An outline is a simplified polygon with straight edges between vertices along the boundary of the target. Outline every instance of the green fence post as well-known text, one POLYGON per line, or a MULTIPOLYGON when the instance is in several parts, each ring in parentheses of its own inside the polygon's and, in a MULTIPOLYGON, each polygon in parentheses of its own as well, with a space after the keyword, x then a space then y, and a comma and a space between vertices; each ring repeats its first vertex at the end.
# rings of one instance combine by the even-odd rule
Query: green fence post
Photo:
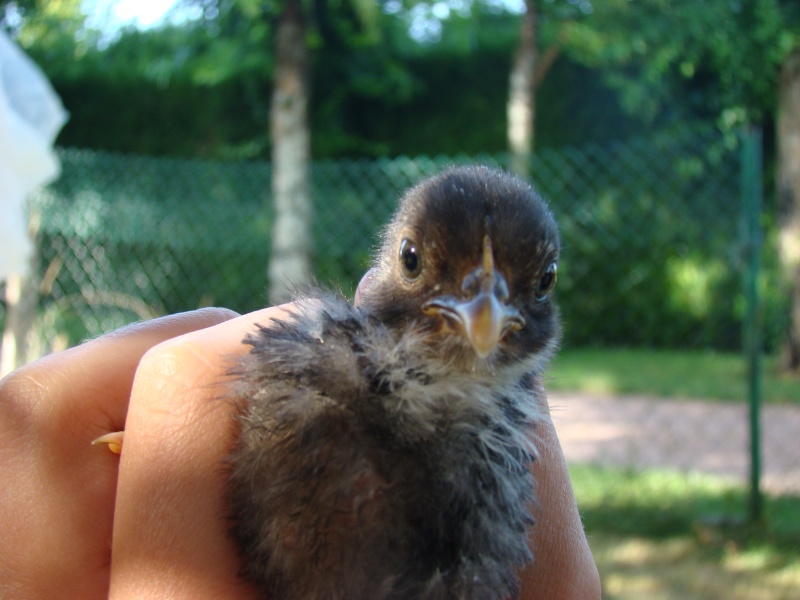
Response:
POLYGON ((747 384, 749 408, 750 466, 750 484, 749 517, 751 522, 760 521, 763 513, 762 493, 760 488, 761 468, 760 412, 761 404, 761 365, 760 302, 758 282, 760 266, 762 237, 760 224, 762 200, 762 133, 760 127, 753 126, 743 131, 741 151, 741 194, 745 256, 744 292, 746 304, 743 327, 744 352, 747 365, 747 384))

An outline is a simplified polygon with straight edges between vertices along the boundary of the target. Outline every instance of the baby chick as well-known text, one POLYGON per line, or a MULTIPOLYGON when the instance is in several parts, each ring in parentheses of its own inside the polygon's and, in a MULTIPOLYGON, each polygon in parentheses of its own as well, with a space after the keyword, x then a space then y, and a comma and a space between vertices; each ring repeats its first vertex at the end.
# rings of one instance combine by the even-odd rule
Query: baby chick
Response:
POLYGON ((376 262, 360 286, 355 307, 335 294, 319 291, 298 300, 290 316, 259 328, 244 340, 252 349, 233 370, 238 410, 236 442, 229 459, 229 503, 234 537, 243 555, 242 575, 276 600, 503 599, 518 595, 518 571, 534 558, 528 541, 535 484, 529 467, 536 454, 533 429, 544 402, 538 382, 560 336, 557 313, 552 300, 559 254, 558 228, 547 206, 528 184, 510 175, 484 167, 460 167, 447 170, 407 191, 384 233, 376 262))

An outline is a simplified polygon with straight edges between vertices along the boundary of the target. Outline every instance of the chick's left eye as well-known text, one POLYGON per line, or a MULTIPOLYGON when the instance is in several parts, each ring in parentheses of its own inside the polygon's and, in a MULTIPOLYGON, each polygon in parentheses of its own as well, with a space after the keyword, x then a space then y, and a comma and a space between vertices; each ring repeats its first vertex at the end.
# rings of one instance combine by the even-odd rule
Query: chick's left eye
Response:
POLYGON ((547 268, 538 283, 535 294, 536 300, 541 302, 545 300, 553 290, 556 284, 557 278, 557 264, 553 261, 547 268))
POLYGON ((401 266, 404 276, 409 279, 416 279, 419 275, 421 271, 421 261, 416 244, 410 238, 404 238, 400 246, 399 257, 401 266))

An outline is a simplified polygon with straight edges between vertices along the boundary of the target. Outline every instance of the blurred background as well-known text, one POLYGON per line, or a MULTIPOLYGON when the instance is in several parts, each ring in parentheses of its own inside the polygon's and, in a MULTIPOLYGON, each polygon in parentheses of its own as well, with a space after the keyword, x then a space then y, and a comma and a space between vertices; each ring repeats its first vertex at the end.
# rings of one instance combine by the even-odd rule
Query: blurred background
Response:
POLYGON ((62 176, 29 198, 27 223, 36 248, 28 275, 0 286, 3 364, 17 365, 136 320, 212 304, 246 312, 287 298, 287 284, 316 280, 352 294, 402 189, 448 165, 482 162, 527 176, 548 200, 561 225, 563 248, 557 295, 566 334, 547 381, 554 419, 571 466, 578 502, 608 598, 800 598, 800 4, 795 0, 456 0, 435 1, 375 0, 0 0, 0 26, 43 69, 70 115, 56 143, 62 176))

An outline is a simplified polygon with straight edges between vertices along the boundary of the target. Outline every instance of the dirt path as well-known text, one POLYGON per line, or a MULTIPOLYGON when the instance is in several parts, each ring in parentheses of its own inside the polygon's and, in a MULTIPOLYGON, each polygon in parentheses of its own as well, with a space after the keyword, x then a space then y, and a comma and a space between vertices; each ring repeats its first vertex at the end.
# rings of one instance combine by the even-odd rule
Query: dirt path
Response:
MULTIPOLYGON (((554 393, 548 393, 553 419, 567 458, 571 462, 635 468, 659 467, 701 472, 732 477, 744 483, 749 479, 749 427, 747 406, 741 403, 734 404, 692 400, 667 400, 639 397, 614 397, 577 393, 554 393)), ((762 485, 764 490, 776 494, 800 494, 800 406, 765 406, 761 416, 762 456, 762 485)))

